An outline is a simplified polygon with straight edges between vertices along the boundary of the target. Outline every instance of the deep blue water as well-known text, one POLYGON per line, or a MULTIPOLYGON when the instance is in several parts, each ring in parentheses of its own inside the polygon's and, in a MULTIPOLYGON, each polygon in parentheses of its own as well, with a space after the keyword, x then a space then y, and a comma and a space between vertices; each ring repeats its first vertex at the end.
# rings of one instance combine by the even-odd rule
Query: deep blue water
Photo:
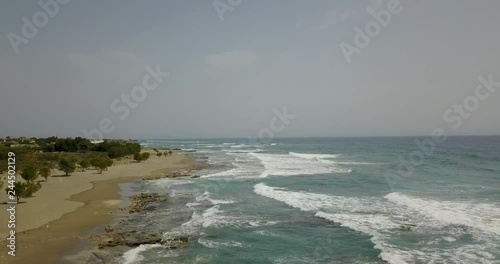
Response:
POLYGON ((193 172, 202 178, 167 179, 148 182, 145 187, 150 191, 170 193, 172 205, 159 206, 155 214, 144 216, 159 220, 154 222, 166 237, 189 236, 190 246, 184 249, 166 250, 158 246, 142 246, 125 254, 123 263, 385 263, 500 263, 500 137, 480 137, 450 137, 444 142, 421 149, 416 142, 427 138, 316 138, 276 139, 270 144, 250 143, 244 139, 178 140, 148 140, 142 142, 145 147, 187 149, 193 155, 212 165, 209 169, 193 172), (411 227, 411 231, 405 231, 403 227, 411 227))

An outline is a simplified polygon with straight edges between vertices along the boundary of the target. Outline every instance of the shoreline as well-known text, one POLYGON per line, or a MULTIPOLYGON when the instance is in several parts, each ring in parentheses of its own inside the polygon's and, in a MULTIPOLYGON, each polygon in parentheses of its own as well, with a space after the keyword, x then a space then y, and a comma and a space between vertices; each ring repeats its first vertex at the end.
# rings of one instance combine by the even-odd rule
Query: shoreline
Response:
MULTIPOLYGON (((194 157, 176 152, 171 157, 157 157, 152 154, 150 159, 141 163, 118 164, 102 174, 94 174, 90 171, 76 173, 72 176, 64 177, 66 181, 71 181, 73 185, 65 184, 59 181, 51 185, 55 188, 46 188, 45 192, 32 198, 28 198, 26 203, 18 204, 18 211, 22 211, 22 216, 18 213, 18 222, 21 222, 23 218, 29 216, 32 221, 25 221, 16 231, 16 257, 7 255, 6 241, 1 241, 0 246, 5 249, 0 252, 0 263, 7 263, 64 263, 76 261, 68 257, 82 251, 91 250, 95 248, 89 237, 91 230, 104 229, 105 225, 111 222, 121 205, 125 202, 120 195, 120 184, 154 176, 158 177, 165 173, 181 170, 192 170, 195 164, 194 157), (66 199, 53 201, 56 197, 49 202, 46 196, 51 196, 52 192, 58 190, 59 185, 72 185, 74 190, 65 190, 65 194, 71 193, 66 199), (37 217, 40 211, 47 213, 44 217, 37 217), (81 182, 88 184, 91 188, 85 188, 81 182), (40 205, 45 204, 42 208, 29 209, 40 205), (42 221, 49 218, 49 221, 42 221)), ((50 178, 47 187, 51 181, 56 181, 57 175, 50 178)), ((2 236, 6 237, 3 232, 2 236)))

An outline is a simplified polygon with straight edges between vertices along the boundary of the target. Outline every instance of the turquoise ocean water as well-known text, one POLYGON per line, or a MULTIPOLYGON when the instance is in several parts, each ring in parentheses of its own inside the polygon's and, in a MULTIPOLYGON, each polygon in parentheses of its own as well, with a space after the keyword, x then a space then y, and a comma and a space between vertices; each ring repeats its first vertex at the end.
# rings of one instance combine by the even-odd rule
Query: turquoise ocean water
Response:
POLYGON ((166 239, 178 236, 189 236, 190 246, 184 249, 166 250, 158 245, 141 246, 123 254, 123 263, 305 263, 500 263, 500 137, 451 137, 441 144, 418 146, 427 138, 318 138, 276 139, 269 143, 250 143, 244 139, 178 140, 142 140, 144 147, 159 148, 183 148, 200 161, 210 164, 210 168, 192 172, 201 178, 165 179, 147 182, 135 187, 139 191, 170 193, 168 203, 157 205, 157 209, 144 215, 144 223, 161 231, 166 239))

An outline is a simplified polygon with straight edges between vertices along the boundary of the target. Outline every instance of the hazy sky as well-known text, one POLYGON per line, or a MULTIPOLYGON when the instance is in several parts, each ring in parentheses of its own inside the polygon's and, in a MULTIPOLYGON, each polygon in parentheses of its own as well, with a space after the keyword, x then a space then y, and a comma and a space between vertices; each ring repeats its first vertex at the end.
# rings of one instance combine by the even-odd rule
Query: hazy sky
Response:
MULTIPOLYGON (((0 114, 0 136, 82 136, 82 130, 97 129, 102 118, 110 118, 114 130, 105 137, 143 138, 236 137, 256 136, 261 129, 269 128, 275 114, 272 109, 281 110, 286 106, 288 112, 296 116, 277 136, 356 136, 429 135, 434 128, 442 127, 451 134, 500 134, 500 87, 485 100, 480 100, 476 111, 469 112, 457 130, 449 129, 459 121, 449 122, 443 120, 443 113, 473 94, 479 83, 478 77, 492 75, 492 80, 500 82, 500 1, 449 0, 445 1, 401 0, 397 14, 392 14, 390 22, 371 38, 370 44, 351 55, 352 62, 348 63, 339 45, 344 42, 354 46, 355 26, 364 31, 366 23, 375 20, 366 8, 382 11, 388 10, 388 0, 343 1, 241 0, 220 0, 218 13, 212 0, 144 1, 72 1, 55 9, 44 25, 43 14, 34 15, 39 20, 36 34, 24 27, 23 17, 33 24, 33 15, 43 10, 37 1, 3 1, 0 11, 0 114), (145 67, 155 68, 158 64, 161 71, 170 73, 156 89, 136 94, 141 100, 134 109, 121 102, 122 96, 138 90, 148 72, 145 67), (128 115, 122 107, 128 107, 128 115)), ((449 118, 457 118, 457 113, 449 113, 449 118)))

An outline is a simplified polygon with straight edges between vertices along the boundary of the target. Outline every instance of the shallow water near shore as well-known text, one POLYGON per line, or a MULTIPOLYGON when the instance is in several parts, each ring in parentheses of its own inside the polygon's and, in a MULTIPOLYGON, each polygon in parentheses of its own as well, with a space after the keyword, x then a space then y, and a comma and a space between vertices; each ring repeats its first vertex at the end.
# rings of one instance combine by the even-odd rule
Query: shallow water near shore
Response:
POLYGON ((180 148, 188 150, 201 161, 209 163, 211 168, 192 172, 201 178, 164 179, 132 183, 127 192, 131 193, 145 191, 169 194, 168 202, 156 204, 155 209, 142 214, 138 226, 163 232, 164 239, 182 236, 189 237, 189 248, 168 250, 158 245, 144 245, 126 252, 119 260, 123 263, 387 263, 500 263, 500 137, 451 137, 413 167, 400 164, 400 157, 407 159, 411 152, 419 149, 414 138, 366 138, 276 139, 271 144, 248 143, 245 139, 193 140, 148 140, 142 142, 144 146, 152 148, 180 148))

